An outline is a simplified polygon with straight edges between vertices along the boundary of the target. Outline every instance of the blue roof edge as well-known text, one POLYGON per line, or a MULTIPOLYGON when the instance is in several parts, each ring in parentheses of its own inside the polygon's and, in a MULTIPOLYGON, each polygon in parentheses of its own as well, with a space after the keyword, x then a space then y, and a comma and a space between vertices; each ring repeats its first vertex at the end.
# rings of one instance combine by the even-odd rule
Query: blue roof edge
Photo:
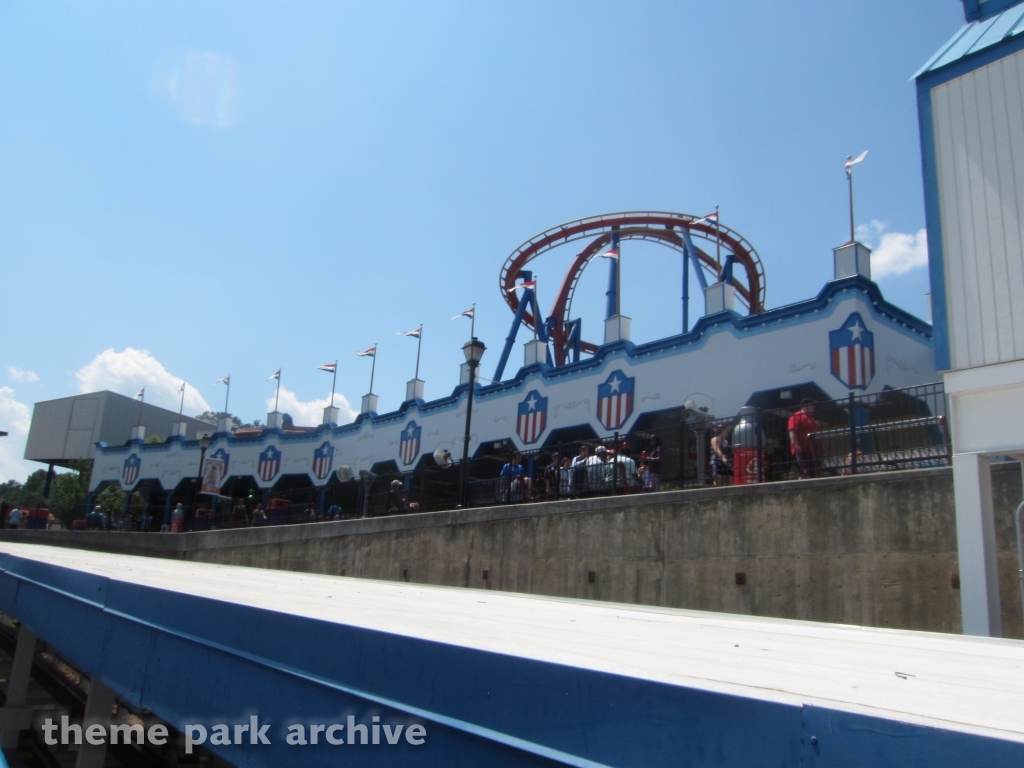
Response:
POLYGON ((993 16, 969 22, 958 30, 950 40, 945 44, 912 76, 910 80, 916 80, 929 73, 940 70, 957 62, 991 48, 1008 39, 1024 33, 1024 5, 1017 4, 1007 8, 993 16), (1006 30, 1000 34, 988 34, 1001 28, 1006 30), (954 55, 950 55, 953 50, 960 48, 954 55))

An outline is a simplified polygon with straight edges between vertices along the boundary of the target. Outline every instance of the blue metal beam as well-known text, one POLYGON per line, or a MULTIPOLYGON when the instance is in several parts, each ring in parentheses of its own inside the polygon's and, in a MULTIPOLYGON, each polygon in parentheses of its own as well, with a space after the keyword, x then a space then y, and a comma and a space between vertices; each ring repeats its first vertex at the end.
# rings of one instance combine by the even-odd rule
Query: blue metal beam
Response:
MULTIPOLYGON (((606 292, 606 319, 609 319, 618 313, 619 269, 619 258, 613 258, 609 260, 609 267, 608 288, 606 292)), ((620 241, 619 226, 613 226, 611 242, 611 250, 615 251, 620 253, 620 241)))
POLYGON ((702 292, 706 290, 707 286, 707 282, 695 247, 692 241, 692 239, 688 230, 684 229, 680 231, 686 250, 687 255, 690 259, 700 285, 702 292))
MULTIPOLYGON (((549 340, 550 323, 554 320, 542 321, 536 293, 532 288, 525 288, 515 314, 492 380, 496 382, 500 382, 517 337, 518 331, 523 321, 527 308, 531 311, 537 331, 537 339, 547 344, 549 340)), ((523 269, 518 275, 526 281, 532 280, 532 272, 523 269)))

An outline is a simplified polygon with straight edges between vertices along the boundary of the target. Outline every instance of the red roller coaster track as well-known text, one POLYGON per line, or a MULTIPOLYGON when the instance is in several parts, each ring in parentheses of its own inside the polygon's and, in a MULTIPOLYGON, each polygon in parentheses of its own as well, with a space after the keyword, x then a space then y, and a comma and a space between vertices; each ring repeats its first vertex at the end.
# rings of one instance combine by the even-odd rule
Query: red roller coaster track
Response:
MULTIPOLYGON (((735 255, 735 263, 743 267, 744 275, 734 274, 737 296, 752 314, 763 311, 765 296, 765 276, 761 261, 753 247, 734 230, 688 214, 664 212, 621 212, 585 218, 565 223, 535 235, 513 251, 502 267, 499 278, 499 286, 504 298, 514 312, 518 309, 519 299, 515 292, 510 292, 520 271, 544 252, 577 240, 593 238, 575 257, 562 282, 550 314, 555 320, 551 333, 557 365, 565 364, 567 333, 573 295, 580 276, 591 259, 610 243, 614 227, 618 229, 620 240, 645 240, 660 243, 681 252, 685 251, 684 240, 679 231, 688 231, 691 237, 709 241, 714 245, 717 240, 725 250, 735 255)), ((695 245, 700 265, 716 281, 723 266, 711 255, 695 245)), ((532 328, 536 322, 531 312, 525 311, 524 322, 532 328)), ((593 353, 598 345, 582 341, 581 350, 593 353)))

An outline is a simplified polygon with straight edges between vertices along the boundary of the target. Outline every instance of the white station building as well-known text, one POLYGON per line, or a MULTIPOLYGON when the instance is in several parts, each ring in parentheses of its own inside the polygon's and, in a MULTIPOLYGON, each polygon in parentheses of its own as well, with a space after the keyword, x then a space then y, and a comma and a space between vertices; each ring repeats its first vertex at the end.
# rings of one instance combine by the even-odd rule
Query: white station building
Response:
MULTIPOLYGON (((755 397, 778 406, 796 406, 801 395, 832 399, 935 382, 937 378, 930 325, 885 301, 870 277, 870 250, 856 242, 835 249, 835 276, 814 299, 746 316, 731 310, 731 286, 720 282, 706 288, 708 310, 687 333, 639 345, 622 338, 600 345, 592 356, 556 368, 539 362, 523 366, 510 380, 475 388, 470 456, 490 442, 529 451, 559 442, 559 435, 603 437, 629 433, 644 415, 681 408, 690 400, 717 416, 731 416, 755 397)), ((337 409, 326 408, 322 426, 301 433, 284 428, 283 413, 268 414, 268 426, 257 436, 233 436, 223 424, 205 453, 223 479, 250 476, 259 489, 271 489, 286 476, 305 475, 313 486, 325 486, 336 469, 409 471, 433 462, 433 452, 443 448, 460 457, 465 426, 468 377, 450 396, 432 401, 408 399, 393 413, 374 414, 376 396, 364 396, 364 410, 352 424, 337 426, 337 409)), ((166 491, 199 474, 201 449, 198 441, 174 437, 161 444, 144 444, 138 439, 98 449, 90 487, 94 491, 111 482, 129 490, 144 480, 156 481, 166 491)), ((529 342, 526 359, 544 359, 529 342)), ((410 395, 418 392, 410 381, 410 395)))

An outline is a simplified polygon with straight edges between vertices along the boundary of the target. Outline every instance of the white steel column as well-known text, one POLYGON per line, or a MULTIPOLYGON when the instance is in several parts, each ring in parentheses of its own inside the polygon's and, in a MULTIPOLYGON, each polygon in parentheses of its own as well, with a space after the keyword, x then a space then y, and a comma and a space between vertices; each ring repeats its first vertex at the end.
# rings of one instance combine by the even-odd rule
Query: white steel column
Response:
POLYGON ((25 626, 21 626, 18 631, 15 655, 6 693, 6 704, 0 711, 0 748, 11 749, 16 748, 20 731, 30 727, 32 710, 25 705, 37 639, 35 634, 25 626))
POLYGON ((980 454, 954 454, 953 467, 962 618, 962 630, 964 634, 998 637, 1002 634, 992 489, 989 457, 980 454))
POLYGON ((106 743, 109 733, 114 695, 112 691, 95 678, 91 678, 89 683, 88 694, 83 721, 83 742, 77 757, 76 768, 103 768, 107 748, 106 743), (84 736, 89 726, 94 724, 102 725, 105 733, 103 743, 98 745, 90 744, 84 736))

